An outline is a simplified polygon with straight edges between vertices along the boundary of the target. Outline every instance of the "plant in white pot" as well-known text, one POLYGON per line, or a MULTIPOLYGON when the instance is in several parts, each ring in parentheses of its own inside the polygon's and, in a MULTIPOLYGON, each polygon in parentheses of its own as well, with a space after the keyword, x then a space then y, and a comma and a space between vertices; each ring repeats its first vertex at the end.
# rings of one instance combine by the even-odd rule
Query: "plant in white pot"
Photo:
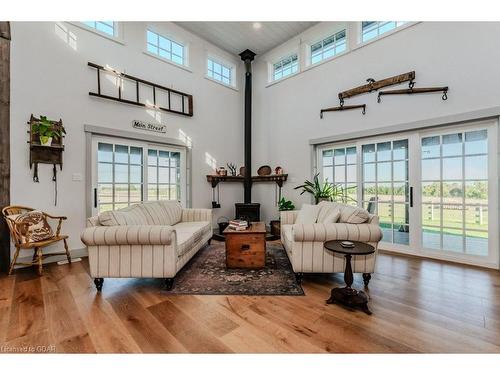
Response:
POLYGON ((40 144, 44 146, 51 146, 53 138, 61 138, 62 134, 66 134, 64 127, 54 127, 54 121, 48 120, 46 116, 40 116, 40 121, 33 125, 33 132, 39 136, 40 144))

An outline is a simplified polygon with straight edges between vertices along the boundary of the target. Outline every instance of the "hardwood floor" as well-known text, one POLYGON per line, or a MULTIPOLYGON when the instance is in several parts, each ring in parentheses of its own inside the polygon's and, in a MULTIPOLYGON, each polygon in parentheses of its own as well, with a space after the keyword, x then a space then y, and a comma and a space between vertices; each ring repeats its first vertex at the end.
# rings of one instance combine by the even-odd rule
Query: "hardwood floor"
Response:
MULTIPOLYGON (((306 296, 293 297, 219 296, 168 296, 160 290, 162 280, 106 279, 102 294, 97 294, 88 272, 88 260, 70 265, 51 265, 44 267, 44 276, 38 277, 33 269, 17 270, 13 276, 0 276, 0 352, 12 351, 24 347, 60 352, 87 352, 108 353, 112 352, 219 353, 243 352, 356 353, 474 352, 481 353, 500 353, 500 272, 428 260, 384 254, 378 254, 377 269, 367 291, 371 298, 370 305, 373 315, 369 316, 359 311, 350 311, 340 306, 324 304, 332 287, 343 284, 343 275, 305 275, 303 285, 306 296)), ((360 290, 363 286, 361 275, 356 274, 354 286, 360 290)))

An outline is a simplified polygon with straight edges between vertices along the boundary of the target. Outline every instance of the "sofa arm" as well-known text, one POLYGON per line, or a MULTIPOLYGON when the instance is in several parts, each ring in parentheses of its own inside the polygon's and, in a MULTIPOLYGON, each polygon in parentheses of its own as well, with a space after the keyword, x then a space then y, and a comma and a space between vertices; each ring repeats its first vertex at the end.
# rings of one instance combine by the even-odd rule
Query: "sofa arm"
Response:
POLYGON ((378 225, 368 224, 329 223, 328 224, 318 223, 313 224, 294 224, 292 228, 294 237, 294 241, 303 242, 313 241, 323 242, 331 240, 346 240, 366 242, 377 242, 381 240, 382 236, 382 232, 378 225))
POLYGON ((183 222, 206 221, 212 222, 212 209, 204 209, 190 208, 188 209, 182 209, 182 213, 181 220, 183 222))
POLYGON ((84 244, 88 246, 109 245, 170 245, 172 241, 175 232, 173 226, 147 225, 130 225, 128 226, 103 226, 86 228, 81 235, 81 239, 84 244))
POLYGON ((280 211, 280 221, 282 225, 290 224, 294 224, 297 216, 299 212, 298 210, 289 210, 287 211, 280 211))

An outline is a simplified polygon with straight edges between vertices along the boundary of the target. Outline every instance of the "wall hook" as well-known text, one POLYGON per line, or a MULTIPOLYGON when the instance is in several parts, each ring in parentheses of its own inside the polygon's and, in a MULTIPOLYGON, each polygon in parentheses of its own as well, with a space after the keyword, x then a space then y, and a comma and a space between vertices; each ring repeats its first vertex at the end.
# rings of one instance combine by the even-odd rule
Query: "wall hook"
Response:
POLYGON ((448 99, 447 95, 447 91, 449 90, 445 89, 447 90, 443 90, 442 101, 443 99, 443 101, 448 99))

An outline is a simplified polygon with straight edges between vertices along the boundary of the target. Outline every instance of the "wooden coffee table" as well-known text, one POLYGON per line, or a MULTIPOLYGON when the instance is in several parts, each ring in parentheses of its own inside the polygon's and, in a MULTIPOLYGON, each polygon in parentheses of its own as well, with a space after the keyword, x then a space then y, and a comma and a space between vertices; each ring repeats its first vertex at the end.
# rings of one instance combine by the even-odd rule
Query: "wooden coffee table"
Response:
POLYGON ((226 268, 248 268, 253 269, 262 268, 265 266, 266 258, 266 230, 264 222, 253 222, 247 229, 242 231, 238 231, 228 228, 225 229, 223 233, 225 237, 226 253, 226 268))
POLYGON ((351 259, 353 255, 366 255, 374 253, 374 247, 368 244, 356 241, 349 241, 354 243, 354 247, 350 248, 343 247, 340 240, 326 241, 324 245, 326 249, 337 253, 344 254, 346 261, 344 276, 344 279, 346 286, 342 288, 336 288, 332 289, 330 298, 327 301, 328 305, 337 302, 349 307, 354 308, 359 307, 368 315, 372 314, 368 307, 368 296, 362 291, 351 288, 353 281, 353 274, 351 264, 351 259))

